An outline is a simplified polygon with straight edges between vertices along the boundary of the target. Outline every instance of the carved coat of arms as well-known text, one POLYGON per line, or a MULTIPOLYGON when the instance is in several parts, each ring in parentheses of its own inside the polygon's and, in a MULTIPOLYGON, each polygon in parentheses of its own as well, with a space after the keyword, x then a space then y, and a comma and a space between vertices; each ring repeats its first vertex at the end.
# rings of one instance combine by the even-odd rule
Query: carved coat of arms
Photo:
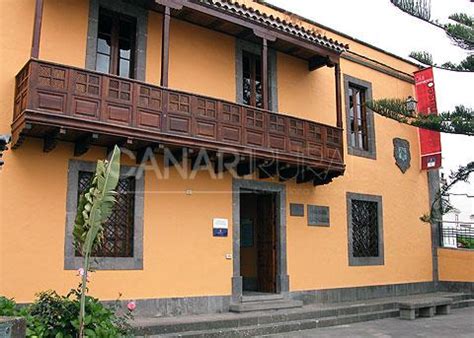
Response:
POLYGON ((394 138, 393 140, 394 150, 394 156, 396 164, 403 173, 405 173, 410 167, 411 158, 410 149, 410 145, 408 141, 407 140, 398 138, 394 138))

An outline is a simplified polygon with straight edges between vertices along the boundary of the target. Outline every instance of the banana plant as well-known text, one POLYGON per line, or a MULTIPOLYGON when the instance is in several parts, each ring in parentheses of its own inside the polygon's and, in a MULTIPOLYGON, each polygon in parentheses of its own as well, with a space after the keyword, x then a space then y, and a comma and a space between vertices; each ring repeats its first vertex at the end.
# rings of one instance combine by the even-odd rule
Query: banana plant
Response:
POLYGON ((87 288, 87 277, 90 266, 90 262, 91 254, 96 247, 100 245, 103 234, 103 225, 111 213, 115 202, 116 188, 119 180, 120 172, 120 150, 116 145, 109 160, 102 161, 102 160, 97 161, 96 171, 90 185, 79 198, 77 213, 73 234, 75 245, 83 257, 82 281, 81 286, 79 321, 79 337, 84 337, 84 328, 85 308, 87 288))

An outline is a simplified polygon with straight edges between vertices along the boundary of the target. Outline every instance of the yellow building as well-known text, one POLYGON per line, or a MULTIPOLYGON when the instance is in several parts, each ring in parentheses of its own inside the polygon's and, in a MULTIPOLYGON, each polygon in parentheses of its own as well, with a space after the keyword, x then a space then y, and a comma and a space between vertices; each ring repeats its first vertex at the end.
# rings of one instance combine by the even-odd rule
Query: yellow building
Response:
POLYGON ((142 309, 151 309, 165 315, 224 311, 237 306, 248 293, 277 294, 296 307, 298 301, 313 302, 319 299, 351 299, 434 290, 437 279, 455 282, 474 282, 474 272, 452 266, 466 263, 467 252, 437 251, 430 226, 419 219, 429 208, 428 174, 420 169, 418 130, 375 115, 363 103, 373 98, 414 96, 413 64, 363 42, 269 6, 248 0, 158 0, 154 1, 72 0, 1 0, 0 5, 0 134, 12 133, 11 150, 4 152, 5 164, 0 174, 0 294, 30 303, 38 290, 53 289, 63 294, 79 283, 76 271, 82 264, 73 247, 72 232, 78 196, 88 183, 96 160, 105 158, 114 143, 122 147, 122 175, 117 206, 106 225, 104 245, 97 251, 90 286, 91 294, 104 300, 136 299, 142 309), (412 157, 408 168, 400 169, 394 156, 394 147, 404 147, 412 157))

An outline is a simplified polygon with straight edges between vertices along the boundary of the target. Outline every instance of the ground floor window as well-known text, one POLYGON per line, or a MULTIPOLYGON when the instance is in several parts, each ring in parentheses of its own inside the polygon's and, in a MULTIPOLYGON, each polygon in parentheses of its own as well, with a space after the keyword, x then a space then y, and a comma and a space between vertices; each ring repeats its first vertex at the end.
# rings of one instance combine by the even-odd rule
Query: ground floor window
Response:
POLYGON ((349 250, 349 265, 384 265, 383 247, 382 196, 377 196, 352 193, 347 193, 348 234, 349 250))
MULTIPOLYGON (((104 236, 101 245, 93 252, 93 256, 100 257, 133 257, 134 216, 135 182, 135 177, 129 176, 120 178, 116 190, 116 201, 112 213, 108 218, 104 225, 104 236)), ((89 171, 80 171, 78 175, 78 197, 88 189, 92 181, 94 172, 89 171)))
MULTIPOLYGON (((143 269, 143 243, 144 175, 136 175, 136 167, 122 166, 118 185, 116 189, 117 193, 114 208, 104 225, 104 236, 101 244, 93 253, 93 267, 97 269, 116 270, 143 269)), ((74 247, 73 238, 73 231, 79 197, 90 185, 95 171, 95 162, 69 160, 69 166, 67 188, 67 213, 65 247, 65 269, 76 269, 82 266, 82 258, 74 247)))

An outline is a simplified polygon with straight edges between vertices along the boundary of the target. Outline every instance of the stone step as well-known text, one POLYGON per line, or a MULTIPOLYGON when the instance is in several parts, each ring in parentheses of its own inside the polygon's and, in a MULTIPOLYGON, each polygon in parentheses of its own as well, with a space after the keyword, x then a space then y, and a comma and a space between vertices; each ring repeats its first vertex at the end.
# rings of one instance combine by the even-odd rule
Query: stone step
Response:
POLYGON ((230 311, 239 313, 260 311, 289 309, 303 307, 303 301, 293 300, 286 300, 282 299, 280 300, 273 300, 259 301, 231 304, 229 308, 230 311))
POLYGON ((283 299, 283 295, 279 294, 254 294, 250 295, 243 295, 240 300, 244 303, 249 302, 268 301, 281 300, 283 299))
POLYGON ((317 319, 312 319, 289 321, 270 324, 256 325, 233 328, 186 332, 173 335, 166 335, 163 337, 193 337, 198 338, 211 337, 235 337, 256 336, 292 332, 338 325, 348 324, 358 322, 394 317, 398 316, 398 310, 384 310, 386 311, 372 312, 361 314, 355 314, 343 316, 336 316, 317 319))
POLYGON ((243 326, 262 325, 290 321, 297 321, 338 316, 363 314, 369 312, 380 312, 380 311, 397 309, 395 301, 390 303, 372 304, 338 305, 321 308, 313 307, 297 308, 283 311, 250 312, 223 317, 218 315, 215 318, 211 317, 207 317, 203 320, 196 318, 188 317, 187 321, 178 319, 171 323, 159 323, 136 327, 135 333, 144 334, 167 334, 191 331, 208 330, 234 328, 243 326))
MULTIPOLYGON (((140 324, 135 324, 134 334, 149 337, 153 335, 182 336, 190 334, 199 337, 206 336, 242 336, 250 332, 254 335, 271 333, 271 329, 264 329, 268 327, 280 327, 283 333, 293 331, 296 326, 298 331, 309 328, 346 324, 358 321, 362 321, 399 316, 398 302, 399 298, 394 298, 354 303, 343 303, 308 306, 286 309, 282 311, 272 311, 268 310, 258 312, 228 313, 193 316, 150 319, 140 324), (315 321, 317 326, 312 327, 315 321)), ((453 297, 453 308, 474 306, 474 298, 470 295, 466 296, 461 294, 453 297)), ((242 305, 250 306, 253 302, 248 302, 242 305)))

